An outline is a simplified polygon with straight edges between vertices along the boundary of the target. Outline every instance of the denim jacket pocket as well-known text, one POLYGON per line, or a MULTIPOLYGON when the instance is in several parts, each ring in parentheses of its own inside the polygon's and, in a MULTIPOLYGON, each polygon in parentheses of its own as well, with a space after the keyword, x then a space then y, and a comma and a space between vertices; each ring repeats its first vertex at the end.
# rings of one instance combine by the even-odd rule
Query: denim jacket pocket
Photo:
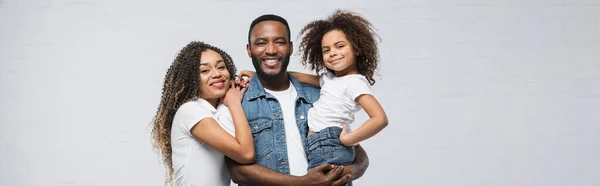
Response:
POLYGON ((250 126, 251 130, 254 140, 255 146, 256 160, 258 164, 268 167, 268 163, 269 165, 271 160, 270 156, 273 151, 273 138, 272 121, 268 119, 264 118, 258 118, 249 121, 250 126))

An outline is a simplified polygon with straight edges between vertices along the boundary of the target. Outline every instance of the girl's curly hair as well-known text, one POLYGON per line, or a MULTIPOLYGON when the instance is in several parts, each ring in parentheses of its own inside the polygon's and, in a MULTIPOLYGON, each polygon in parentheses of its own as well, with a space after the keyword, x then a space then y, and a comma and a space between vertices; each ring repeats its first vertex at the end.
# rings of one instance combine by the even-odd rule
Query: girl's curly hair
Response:
POLYGON ((156 114, 152 121, 153 128, 151 133, 153 144, 153 148, 161 154, 164 165, 167 170, 166 175, 166 184, 172 183, 173 177, 172 157, 171 134, 171 128, 174 116, 177 110, 181 105, 198 97, 200 92, 199 84, 200 80, 199 72, 201 53, 207 50, 212 50, 220 54, 232 79, 236 73, 236 69, 231 58, 227 53, 220 49, 211 45, 197 41, 193 41, 181 50, 167 71, 164 81, 161 100, 156 114))
POLYGON ((346 34, 347 39, 351 42, 353 47, 358 55, 356 59, 357 69, 360 74, 366 77, 366 78, 372 86, 375 82, 373 76, 378 64, 379 56, 376 38, 381 40, 374 30, 370 22, 356 13, 342 10, 336 10, 331 16, 324 20, 319 20, 313 21, 303 27, 299 34, 302 38, 299 48, 302 58, 303 65, 310 65, 310 69, 314 70, 318 73, 321 69, 326 68, 323 61, 323 56, 321 46, 323 36, 328 32, 334 30, 339 30, 346 34))

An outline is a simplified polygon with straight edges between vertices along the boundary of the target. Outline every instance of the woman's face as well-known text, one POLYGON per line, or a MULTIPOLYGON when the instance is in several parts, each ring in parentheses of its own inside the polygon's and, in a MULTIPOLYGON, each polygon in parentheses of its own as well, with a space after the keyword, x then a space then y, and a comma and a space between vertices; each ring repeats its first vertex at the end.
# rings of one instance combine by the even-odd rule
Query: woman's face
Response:
POLYGON ((230 86, 230 75, 225 64, 225 62, 220 54, 212 50, 209 49, 201 53, 199 75, 200 73, 200 98, 207 99, 211 99, 220 98, 224 96, 230 86))

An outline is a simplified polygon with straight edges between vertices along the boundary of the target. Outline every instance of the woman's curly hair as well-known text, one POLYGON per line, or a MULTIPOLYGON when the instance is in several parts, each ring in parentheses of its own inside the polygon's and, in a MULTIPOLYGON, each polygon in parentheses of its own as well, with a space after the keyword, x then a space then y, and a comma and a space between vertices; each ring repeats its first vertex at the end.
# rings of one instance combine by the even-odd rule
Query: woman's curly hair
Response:
POLYGON ((358 55, 356 59, 357 69, 360 74, 366 77, 366 78, 372 86, 376 82, 373 78, 374 73, 378 66, 379 56, 376 38, 380 39, 374 30, 370 22, 356 13, 342 10, 337 10, 331 16, 324 20, 319 20, 313 21, 303 27, 299 34, 302 38, 299 48, 302 56, 302 61, 303 65, 310 65, 310 69, 318 72, 326 67, 323 61, 323 55, 321 47, 322 37, 328 32, 334 30, 339 30, 343 32, 351 43, 355 51, 358 55))
POLYGON ((220 49, 211 45, 197 41, 193 41, 181 50, 167 71, 164 81, 161 100, 156 114, 152 121, 153 128, 151 134, 153 142, 153 148, 158 151, 162 155, 162 159, 166 169, 166 184, 172 183, 173 177, 172 156, 171 135, 171 128, 174 116, 177 110, 181 105, 198 97, 200 92, 199 87, 200 79, 199 72, 201 53, 207 50, 212 50, 220 54, 232 79, 236 73, 236 69, 231 58, 227 53, 220 49))

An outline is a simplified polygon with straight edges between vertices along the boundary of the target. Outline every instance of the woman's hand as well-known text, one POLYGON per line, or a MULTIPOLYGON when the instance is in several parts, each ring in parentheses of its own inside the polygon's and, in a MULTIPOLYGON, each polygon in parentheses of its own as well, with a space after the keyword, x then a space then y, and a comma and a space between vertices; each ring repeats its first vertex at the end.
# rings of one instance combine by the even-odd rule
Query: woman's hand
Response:
POLYGON ((247 88, 249 85, 250 79, 251 81, 252 76, 254 76, 255 72, 247 70, 242 70, 237 77, 233 83, 238 86, 245 88, 247 88))
POLYGON ((230 87, 223 98, 222 99, 223 104, 227 105, 225 106, 229 106, 232 104, 241 104, 241 102, 243 95, 247 88, 247 85, 246 87, 242 86, 236 86, 234 82, 230 82, 231 86, 230 87))
POLYGON ((244 70, 240 71, 240 72, 238 76, 240 80, 247 82, 249 82, 251 79, 255 74, 255 72, 248 70, 244 70), (247 78, 244 78, 245 77, 247 78))

